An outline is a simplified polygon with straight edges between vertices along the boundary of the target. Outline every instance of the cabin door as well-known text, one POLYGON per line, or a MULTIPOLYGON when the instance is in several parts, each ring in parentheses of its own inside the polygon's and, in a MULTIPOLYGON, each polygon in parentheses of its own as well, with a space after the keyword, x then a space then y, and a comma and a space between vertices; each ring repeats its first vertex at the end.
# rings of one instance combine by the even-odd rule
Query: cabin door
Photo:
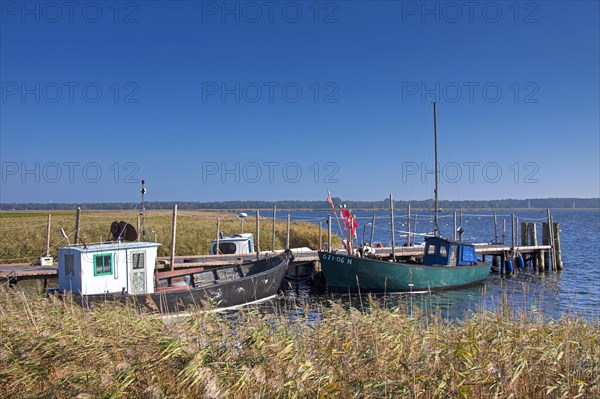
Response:
POLYGON ((141 294, 145 293, 146 283, 146 271, 145 252, 136 252, 131 254, 129 276, 130 276, 129 287, 130 285, 129 292, 131 294, 141 294))

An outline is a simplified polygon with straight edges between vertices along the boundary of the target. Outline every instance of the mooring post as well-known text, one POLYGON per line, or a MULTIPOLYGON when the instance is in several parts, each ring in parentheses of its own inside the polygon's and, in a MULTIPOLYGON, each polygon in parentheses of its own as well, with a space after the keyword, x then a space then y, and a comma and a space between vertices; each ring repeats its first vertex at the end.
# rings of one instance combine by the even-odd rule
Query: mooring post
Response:
MULTIPOLYGON (((551 245, 550 242, 550 232, 549 223, 545 221, 542 225, 542 244, 546 246, 547 245, 551 245)), ((549 250, 544 252, 543 258, 544 270, 549 270, 551 266, 550 265, 551 255, 552 249, 549 250)))
POLYGON ((515 218, 514 214, 511 214, 511 249, 514 253, 515 241, 515 218))
MULTIPOLYGON (((460 216, 459 223, 459 227, 461 227, 463 226, 463 211, 464 210, 460 209, 460 216)), ((460 241, 462 241, 462 237, 464 230, 464 228, 461 228, 461 230, 458 237, 460 241)))
POLYGON ((560 226, 558 222, 553 222, 554 243, 556 262, 556 269, 559 270, 563 270, 563 265, 561 252, 560 231, 560 226))
POLYGON ((319 244, 318 249, 321 250, 322 250, 322 223, 320 220, 319 225, 319 244))
POLYGON ((394 217, 394 213, 393 197, 391 193, 390 195, 390 207, 391 227, 391 235, 392 255, 392 260, 395 261, 395 236, 394 217))
POLYGON ((552 268, 553 270, 557 270, 556 259, 556 254, 554 242, 554 235, 552 219, 549 207, 547 210, 547 215, 549 234, 549 243, 551 247, 550 252, 550 257, 552 264, 552 268))
POLYGON ((494 213, 493 222, 494 220, 494 243, 498 243, 498 239, 497 222, 497 215, 498 214, 494 213))
POLYGON ((529 223, 525 222, 521 222, 521 245, 524 246, 528 246, 528 241, 529 235, 528 233, 529 223))
POLYGON ((46 241, 46 245, 45 256, 49 256, 50 254, 50 245, 51 225, 51 214, 48 214, 47 227, 46 241))
POLYGON ((328 247, 327 249, 330 253, 332 250, 332 236, 331 219, 331 215, 328 215, 327 221, 328 233, 328 247))
POLYGON ((504 217, 502 220, 502 244, 505 244, 506 234, 506 220, 504 217))
POLYGON ((170 270, 173 271, 174 269, 175 246, 176 244, 176 237, 177 215, 177 204, 174 204, 172 220, 172 228, 171 245, 170 262, 169 267, 170 265, 170 270))
POLYGON ((414 246, 415 242, 417 231, 417 221, 418 215, 415 213, 413 225, 413 236, 412 240, 414 246))
POLYGON ((137 241, 140 241, 141 233, 141 215, 138 211, 137 220, 137 230, 138 234, 137 237, 137 241))
POLYGON ((222 252, 220 249, 220 218, 217 218, 216 225, 216 238, 215 255, 221 254, 222 252))
POLYGON ((260 258, 260 215, 259 210, 256 210, 256 250, 257 260, 261 259, 260 258))
POLYGON ((78 243, 79 236, 80 218, 81 208, 77 206, 76 215, 75 229, 74 236, 74 245, 77 245, 78 243))
POLYGON ((375 214, 372 215, 371 230, 370 241, 369 245, 372 246, 373 244, 374 237, 375 219, 375 214))
POLYGON ((291 217, 290 213, 288 213, 287 218, 287 230, 286 247, 284 248, 289 249, 290 247, 290 231, 291 217))
POLYGON ((457 215, 455 210, 453 213, 453 239, 456 240, 457 236, 457 215))
POLYGON ((276 250, 275 249, 275 242, 276 236, 275 238, 276 220, 276 211, 277 209, 275 205, 273 208, 272 233, 272 251, 276 250))

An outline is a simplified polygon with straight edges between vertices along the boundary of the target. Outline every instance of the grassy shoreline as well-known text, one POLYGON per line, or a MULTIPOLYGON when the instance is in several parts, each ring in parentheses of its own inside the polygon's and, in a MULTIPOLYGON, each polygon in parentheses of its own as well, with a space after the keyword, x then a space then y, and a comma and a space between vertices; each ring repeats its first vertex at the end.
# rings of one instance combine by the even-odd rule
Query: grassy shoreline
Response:
MULTIPOLYGON (((47 213, 39 211, 29 212, 0 212, 0 263, 14 263, 37 262, 45 251, 47 213)), ((216 236, 216 219, 221 218, 221 231, 226 235, 240 233, 240 220, 236 214, 229 212, 195 211, 178 211, 177 228, 176 255, 204 255, 209 253, 210 243, 216 236)), ((137 212, 127 211, 97 211, 87 210, 81 212, 80 227, 80 236, 88 243, 106 240, 109 236, 111 222, 123 220, 136 226, 137 222, 137 212)), ((154 239, 154 230, 158 241, 162 244, 158 250, 158 256, 166 256, 170 255, 172 211, 166 210, 146 211, 145 224, 149 234, 148 239, 154 239)), ((51 243, 51 256, 57 257, 57 248, 67 243, 61 234, 59 229, 64 228, 72 243, 75 224, 75 211, 52 211, 51 243)), ((292 221, 290 231, 290 246, 318 248, 318 226, 307 222, 292 221)), ((272 239, 272 218, 261 218, 261 229, 260 234, 261 250, 271 249, 272 239)), ((287 229, 287 221, 277 221, 275 232, 276 249, 281 249, 286 245, 287 229)), ((250 214, 244 224, 244 231, 256 234, 256 218, 250 214)), ((322 232, 323 243, 327 240, 327 232, 325 227, 322 232)), ((339 242, 336 236, 334 242, 339 242)))
POLYGON ((0 392, 15 398, 46 397, 178 398, 195 397, 222 398, 311 398, 315 397, 362 398, 507 398, 590 398, 600 396, 600 324, 575 318, 545 321, 540 317, 481 311, 456 324, 432 315, 410 316, 401 307, 386 311, 372 302, 368 311, 348 310, 335 303, 320 311, 317 321, 302 308, 296 309, 294 318, 278 310, 264 313, 252 306, 234 314, 197 313, 171 322, 115 304, 107 304, 88 312, 71 303, 13 292, 0 292, 0 392))

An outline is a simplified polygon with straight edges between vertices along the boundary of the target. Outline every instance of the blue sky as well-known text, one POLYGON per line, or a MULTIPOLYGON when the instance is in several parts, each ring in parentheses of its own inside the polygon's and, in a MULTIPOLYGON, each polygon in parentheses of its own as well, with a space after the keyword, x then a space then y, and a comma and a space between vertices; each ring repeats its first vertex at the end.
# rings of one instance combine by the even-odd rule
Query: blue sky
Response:
POLYGON ((437 99, 441 199, 600 197, 600 50, 599 2, 402 2, 380 1, 212 2, 173 1, 73 2, 1 1, 0 50, 0 202, 49 202, 136 201, 140 178, 147 181, 150 200, 214 201, 233 200, 325 199, 327 190, 343 199, 380 200, 392 192, 397 199, 425 199, 433 196, 433 99, 437 99))

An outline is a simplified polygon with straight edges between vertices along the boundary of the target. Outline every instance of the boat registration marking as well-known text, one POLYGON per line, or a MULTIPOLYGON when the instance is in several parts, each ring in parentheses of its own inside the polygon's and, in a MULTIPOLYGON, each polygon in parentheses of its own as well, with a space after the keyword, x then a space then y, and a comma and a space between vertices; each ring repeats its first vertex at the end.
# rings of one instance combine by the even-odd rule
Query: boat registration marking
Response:
POLYGON ((335 256, 331 254, 323 254, 323 260, 335 261, 336 262, 343 264, 352 264, 352 259, 338 256, 335 256))

